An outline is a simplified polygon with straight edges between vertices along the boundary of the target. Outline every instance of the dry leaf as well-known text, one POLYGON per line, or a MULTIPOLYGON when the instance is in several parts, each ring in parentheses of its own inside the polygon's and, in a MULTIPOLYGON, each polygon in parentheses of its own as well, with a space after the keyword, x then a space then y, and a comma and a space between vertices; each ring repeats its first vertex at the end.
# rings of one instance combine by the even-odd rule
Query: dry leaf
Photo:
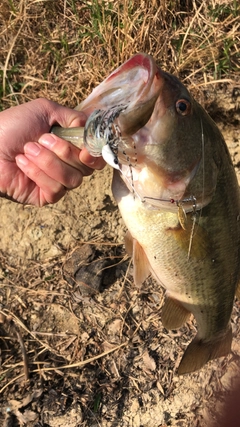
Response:
POLYGON ((145 368, 151 371, 155 371, 156 369, 156 364, 154 360, 149 354, 148 350, 146 350, 143 354, 142 359, 143 357, 143 361, 145 368))
POLYGON ((111 322, 108 324, 108 333, 111 335, 118 335, 121 329, 122 325, 122 320, 118 318, 116 319, 115 319, 111 322))

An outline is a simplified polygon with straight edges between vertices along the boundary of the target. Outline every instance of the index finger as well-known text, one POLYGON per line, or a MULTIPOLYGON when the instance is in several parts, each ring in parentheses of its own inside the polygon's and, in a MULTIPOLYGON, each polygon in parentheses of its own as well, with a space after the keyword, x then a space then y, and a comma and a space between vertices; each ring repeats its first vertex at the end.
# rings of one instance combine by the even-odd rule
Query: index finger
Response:
POLYGON ((97 170, 99 170, 103 169, 106 164, 106 163, 102 157, 94 157, 88 152, 86 148, 82 149, 79 156, 81 162, 87 166, 97 170))

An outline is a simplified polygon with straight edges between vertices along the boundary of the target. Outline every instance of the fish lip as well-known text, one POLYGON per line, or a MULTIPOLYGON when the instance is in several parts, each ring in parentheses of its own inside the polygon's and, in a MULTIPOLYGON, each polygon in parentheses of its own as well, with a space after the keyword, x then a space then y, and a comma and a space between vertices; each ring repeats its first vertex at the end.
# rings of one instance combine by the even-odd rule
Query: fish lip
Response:
POLYGON ((152 90, 154 79, 159 83, 159 69, 151 56, 144 53, 138 53, 115 70, 99 85, 91 93, 77 108, 85 113, 89 116, 95 109, 107 110, 117 106, 118 105, 126 106, 129 110, 136 104, 138 104, 143 98, 147 97, 147 99, 157 92, 152 90))
POLYGON ((116 123, 121 132, 121 136, 130 136, 136 133, 140 129, 145 126, 150 119, 154 110, 156 102, 163 84, 163 79, 161 79, 161 71, 152 57, 146 54, 141 53, 132 57, 123 65, 119 71, 119 73, 126 70, 140 66, 145 70, 147 70, 147 79, 145 80, 145 84, 139 86, 139 91, 135 99, 128 104, 126 109, 125 109, 120 113, 116 123))
POLYGON ((115 77, 124 71, 128 71, 131 69, 137 67, 135 66, 140 66, 148 70, 149 74, 151 74, 152 67, 155 65, 156 70, 158 68, 153 58, 149 55, 145 53, 138 53, 134 55, 127 61, 111 73, 109 77, 107 79, 108 81, 115 77))
POLYGON ((153 58, 145 53, 138 53, 132 57, 118 68, 111 73, 100 85, 96 87, 86 100, 81 103, 78 109, 82 111, 89 116, 84 134, 84 144, 95 157, 101 155, 103 146, 108 143, 117 161, 118 138, 120 142, 121 137, 130 136, 134 134, 148 122, 151 116, 162 85, 160 78, 159 70, 153 58), (94 116, 94 110, 101 113, 94 116), (93 122, 100 117, 101 124, 99 121, 93 122), (112 111, 115 115, 112 121, 112 111))

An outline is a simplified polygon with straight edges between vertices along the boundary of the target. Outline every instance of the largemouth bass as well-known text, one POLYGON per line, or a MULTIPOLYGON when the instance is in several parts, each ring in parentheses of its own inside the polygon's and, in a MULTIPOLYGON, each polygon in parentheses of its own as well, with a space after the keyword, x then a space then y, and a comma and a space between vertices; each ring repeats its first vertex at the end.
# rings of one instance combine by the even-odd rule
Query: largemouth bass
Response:
POLYGON ((104 82, 94 89, 92 94, 77 107, 88 115, 94 114, 100 117, 88 135, 95 148, 95 155, 100 155, 105 149, 105 158, 115 168, 112 189, 127 228, 126 247, 133 259, 135 285, 141 285, 150 273, 167 292, 161 315, 164 328, 175 329, 182 326, 192 313, 196 319, 198 331, 196 336, 186 349, 178 369, 179 374, 189 373, 199 369, 210 360, 227 354, 231 351, 232 333, 230 319, 240 274, 240 204, 239 189, 234 169, 227 147, 219 130, 207 113, 192 97, 184 85, 176 78, 158 67, 152 57, 145 54, 137 54, 111 74, 104 82))

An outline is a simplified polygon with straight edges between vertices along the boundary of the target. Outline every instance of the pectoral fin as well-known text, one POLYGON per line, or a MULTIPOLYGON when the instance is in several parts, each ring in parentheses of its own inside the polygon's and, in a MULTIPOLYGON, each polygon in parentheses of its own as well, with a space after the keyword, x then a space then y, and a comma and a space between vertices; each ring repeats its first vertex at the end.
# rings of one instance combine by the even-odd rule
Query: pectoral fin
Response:
POLYGON ((144 251, 140 244, 134 238, 133 240, 133 257, 134 277, 134 282, 136 286, 140 286, 148 276, 150 273, 149 263, 144 251))
POLYGON ((206 231, 202 227, 197 224, 193 229, 191 223, 191 228, 188 224, 188 227, 184 229, 180 226, 173 229, 169 229, 168 232, 172 232, 173 236, 177 241, 179 245, 186 253, 190 258, 204 259, 211 251, 209 241, 209 237, 206 231))
POLYGON ((128 255, 131 256, 133 255, 133 239, 131 234, 128 230, 127 232, 124 239, 125 241, 125 247, 128 255))
POLYGON ((184 308, 180 302, 175 299, 171 297, 167 296, 164 305, 162 309, 161 315, 163 326, 168 329, 176 329, 180 327, 187 321, 191 314, 188 310, 184 308))
POLYGON ((128 230, 125 236, 125 247, 128 254, 133 257, 133 273, 134 281, 135 285, 139 287, 149 275, 150 273, 149 263, 147 258, 143 249, 136 239, 134 239, 129 231, 128 230))
POLYGON ((190 343, 185 352, 179 366, 178 371, 179 375, 193 372, 201 368, 209 361, 216 358, 220 357, 225 356, 231 351, 232 335, 232 331, 230 326, 226 334, 218 340, 214 341, 204 342, 204 340, 200 340, 197 335, 194 340, 190 343))

